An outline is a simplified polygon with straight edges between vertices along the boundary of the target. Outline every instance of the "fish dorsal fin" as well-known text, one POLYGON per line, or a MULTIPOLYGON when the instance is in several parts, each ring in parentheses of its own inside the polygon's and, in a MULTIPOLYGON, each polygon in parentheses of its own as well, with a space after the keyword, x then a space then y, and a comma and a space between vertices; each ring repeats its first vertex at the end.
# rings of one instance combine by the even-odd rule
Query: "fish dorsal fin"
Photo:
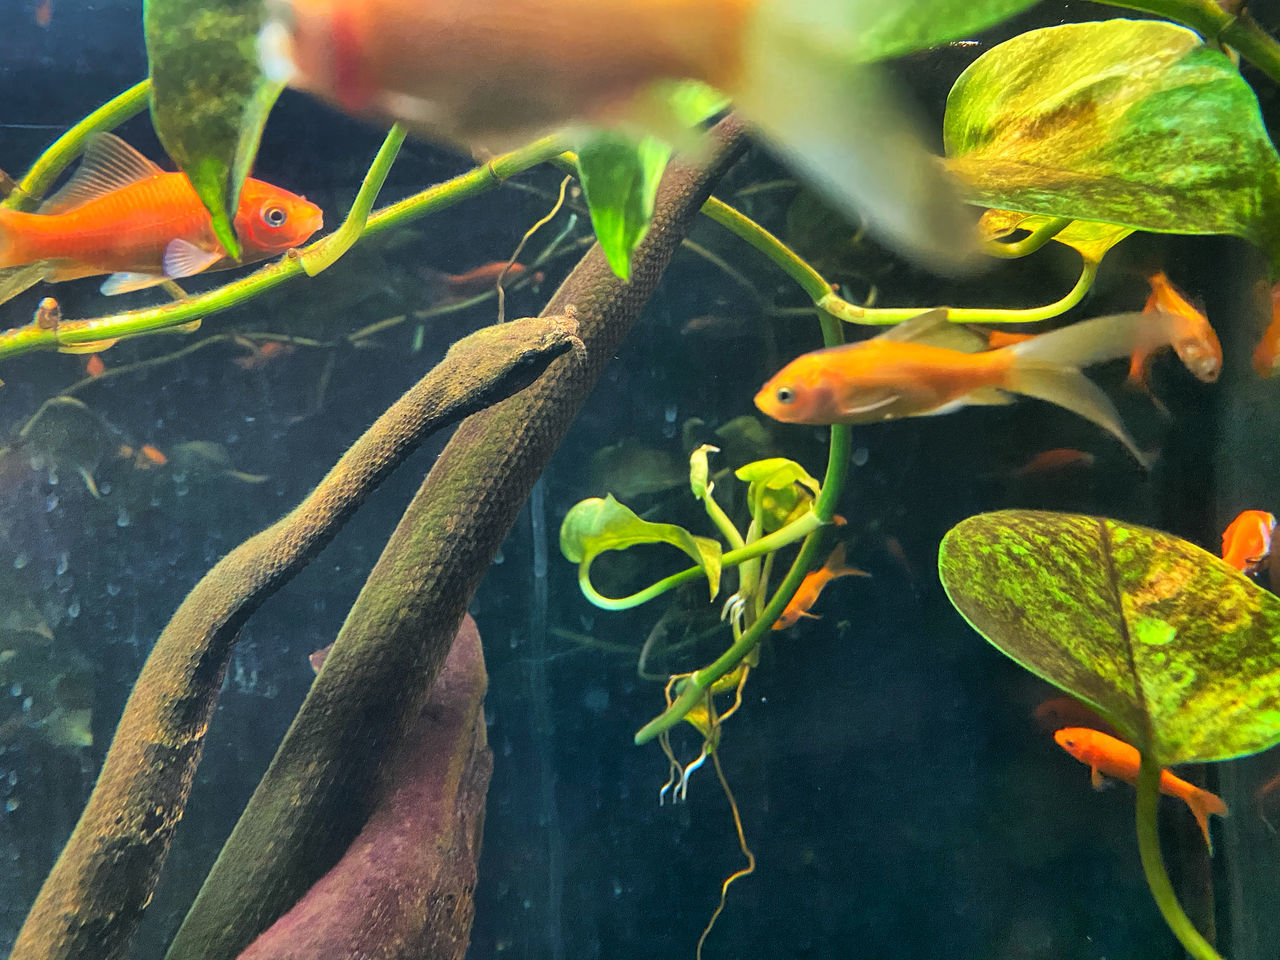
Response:
POLYGON ((94 135, 89 139, 79 167, 67 183, 40 206, 37 212, 46 215, 62 214, 131 184, 164 173, 163 169, 113 134, 102 132, 94 135))
POLYGON ((922 338, 926 339, 942 325, 947 324, 947 310, 940 307, 927 311, 890 327, 873 339, 886 341, 905 342, 919 342, 922 338))

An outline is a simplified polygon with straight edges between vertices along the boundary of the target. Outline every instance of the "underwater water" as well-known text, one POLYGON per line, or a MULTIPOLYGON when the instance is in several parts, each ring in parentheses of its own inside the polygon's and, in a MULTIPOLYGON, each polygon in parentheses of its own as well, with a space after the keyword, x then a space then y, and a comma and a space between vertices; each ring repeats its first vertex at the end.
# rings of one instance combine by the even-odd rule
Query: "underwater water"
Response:
MULTIPOLYGON (((1122 783, 1094 792, 1086 768, 1056 746, 1034 711, 1058 692, 986 643, 951 606, 937 576, 938 543, 955 523, 986 510, 1025 508, 1099 514, 1168 531, 1216 553, 1222 530, 1241 509, 1280 509, 1280 387, 1253 374, 1249 357, 1268 318, 1255 293, 1266 263, 1243 239, 1138 233, 1110 254, 1071 320, 1142 309, 1156 269, 1201 300, 1223 343, 1223 373, 1216 385, 1197 382, 1166 352, 1151 363, 1152 397, 1126 383, 1122 362, 1090 370, 1155 466, 1146 472, 1115 438, 1065 409, 1035 400, 855 426, 837 537, 867 576, 836 579, 797 627, 769 634, 717 752, 755 869, 730 885, 703 957, 875 957, 1007 960, 1161 960, 1182 955, 1146 888, 1134 833, 1134 790, 1122 783), (1019 470, 1038 454, 1061 447, 1086 456, 1060 469, 1019 470)), ((495 297, 454 309, 445 279, 511 257, 524 232, 554 205, 564 174, 544 164, 497 188, 362 243, 318 279, 299 278, 206 320, 198 331, 126 339, 96 355, 35 352, 0 360, 0 949, 6 953, 86 801, 144 658, 181 600, 219 558, 294 507, 381 412, 440 360, 451 342, 498 319, 495 297)), ((665 678, 710 663, 733 639, 700 583, 622 613, 590 605, 559 545, 560 523, 577 501, 611 492, 645 518, 714 533, 689 491, 687 457, 700 442, 718 443, 735 462, 786 456, 821 477, 829 441, 826 427, 778 424, 757 410, 752 397, 785 362, 823 344, 809 301, 777 266, 705 217, 694 228, 543 475, 469 606, 483 639, 489 682, 483 717, 493 757, 469 955, 476 958, 692 957, 729 876, 744 865, 731 804, 710 762, 691 774, 682 802, 671 801, 668 761, 655 743, 635 746, 634 733, 662 710, 665 678)), ((435 437, 394 472, 318 557, 247 619, 234 649, 186 811, 129 957, 160 959, 314 680, 309 655, 331 643, 404 508, 445 445, 435 437)), ((147 73, 138 1, 0 0, 0 167, 17 176, 60 132, 147 73)), ((874 287, 877 305, 1041 305, 1075 282, 1080 257, 1059 245, 961 278, 938 277, 891 252, 800 190, 790 169, 758 146, 728 172, 715 193, 773 231, 859 301, 874 287)), ((1279 839, 1255 790, 1280 770, 1275 752, 1180 772, 1226 798, 1233 814, 1215 821, 1212 859, 1182 801, 1161 800, 1161 840, 1175 886, 1192 921, 1234 960, 1274 957, 1279 839)), ((287 90, 268 123, 253 175, 301 194, 324 209, 326 230, 339 225, 385 132, 287 90)), ((965 44, 909 57, 894 70, 935 123, 951 82, 980 53, 1024 29, 1114 13, 1082 3, 1044 5, 965 44)), ((519 258, 550 254, 506 293, 505 317, 536 316, 591 242, 590 217, 574 194, 519 258)), ((0 306, 0 329, 26 324, 44 295, 76 319, 167 302, 156 289, 108 300, 86 279, 37 287, 0 306)), ((389 202, 471 169, 471 159, 410 138, 380 194, 389 202)), ((594 571, 600 592, 619 596, 681 567, 656 551, 604 557, 594 571)), ((144 113, 116 131, 131 145, 171 169, 144 113)), ((681 724, 671 742, 682 762, 698 756, 702 735, 681 724)), ((727 507, 746 515, 732 475, 716 480, 727 507)), ((189 291, 213 289, 222 275, 183 281, 189 291)), ((1276 96, 1262 88, 1263 118, 1276 121, 1276 96)))

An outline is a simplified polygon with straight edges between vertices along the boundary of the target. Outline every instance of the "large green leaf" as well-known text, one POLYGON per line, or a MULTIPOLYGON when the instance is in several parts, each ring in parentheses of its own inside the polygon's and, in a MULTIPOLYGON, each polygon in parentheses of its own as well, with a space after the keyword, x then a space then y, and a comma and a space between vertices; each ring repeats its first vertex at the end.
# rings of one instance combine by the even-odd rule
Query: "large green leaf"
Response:
POLYGON ((1251 239, 1276 257, 1280 250, 1280 159, 1268 138, 1254 94, 1225 55, 1204 46, 1193 32, 1167 22, 1118 20, 1064 25, 1025 33, 986 52, 959 77, 949 96, 943 130, 949 167, 967 183, 971 201, 1025 212, 1113 223, 1146 230, 1179 233, 1229 233, 1251 239))
MULTIPOLYGON (((896 2, 846 4, 852 16, 857 18, 854 47, 860 59, 869 61, 893 57, 924 49, 980 31, 1034 5, 1038 0, 966 0, 960 3, 953 0, 900 0, 896 2)), ((815 30, 824 30, 824 24, 814 24, 815 30)))
POLYGON ((605 498, 590 498, 579 502, 566 514, 560 530, 561 553, 571 562, 578 564, 581 583, 588 584, 590 565, 600 553, 611 550, 623 550, 639 544, 668 543, 680 549, 701 567, 709 582, 711 599, 717 596, 721 572, 721 545, 713 539, 695 536, 678 525, 645 521, 610 495, 605 498))
POLYGON ((984 638, 1024 667, 1094 707, 1137 747, 1153 751, 1161 765, 1220 760, 1264 750, 1280 741, 1280 600, 1216 557, 1189 542, 1152 529, 1089 516, 1025 510, 1007 510, 970 517, 948 532, 940 547, 939 572, 950 601, 984 638))
POLYGON ((215 233, 232 256, 241 254, 233 224, 242 185, 252 166, 267 116, 284 85, 268 82, 257 65, 256 38, 264 20, 262 0, 144 0, 144 24, 152 87, 151 100, 153 123, 163 146, 188 178, 212 216, 215 233))
POLYGON ((744 465, 735 471, 735 476, 748 483, 748 506, 752 516, 760 518, 764 532, 769 533, 782 528, 801 512, 808 509, 820 492, 820 483, 795 461, 783 458, 769 458, 744 465))
MULTIPOLYGON (((1114 224, 1082 220, 1074 220, 1052 237, 1054 241, 1075 249, 1085 259, 1093 263, 1100 263, 1107 251, 1134 232, 1132 228, 1114 224)), ((1033 232, 1055 219, 1044 215, 1034 215, 999 209, 988 209, 979 220, 979 231, 984 238, 993 240, 1003 238, 1019 230, 1033 232)))

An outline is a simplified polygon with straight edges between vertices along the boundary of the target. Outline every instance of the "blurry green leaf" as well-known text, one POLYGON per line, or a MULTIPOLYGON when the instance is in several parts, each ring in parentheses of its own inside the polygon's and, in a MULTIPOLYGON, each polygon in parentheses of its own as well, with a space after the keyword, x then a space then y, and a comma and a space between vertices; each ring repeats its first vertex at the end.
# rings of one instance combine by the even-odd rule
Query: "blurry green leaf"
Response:
POLYGON ((618 443, 601 448, 591 456, 587 473, 587 491, 610 494, 623 500, 674 489, 683 486, 687 479, 687 471, 677 458, 667 451, 648 447, 629 439, 624 439, 618 443))
POLYGON ((1161 765, 1222 760, 1264 750, 1280 741, 1280 600, 1207 551, 1174 536, 1143 527, 1083 515, 1007 509, 969 518, 948 531, 940 546, 939 569, 943 585, 954 606, 983 637, 1022 666, 1092 706, 1138 748, 1153 751, 1161 765))
POLYGON ((1253 92, 1224 54, 1204 46, 1193 32, 1167 22, 1116 20, 1056 26, 1023 34, 986 52, 959 77, 948 98, 944 134, 949 167, 967 183, 972 202, 1040 214, 1099 221, 1159 232, 1232 234, 1248 238, 1275 255, 1280 249, 1280 158, 1269 140, 1253 92))
POLYGON ((702 444, 691 453, 690 460, 690 484, 693 495, 700 500, 704 499, 710 491, 708 454, 712 452, 719 453, 719 448, 708 444, 702 444))
POLYGON ((614 273, 625 280, 630 278, 630 260, 632 253, 647 232, 653 212, 657 188, 671 152, 669 147, 656 138, 646 137, 639 141, 618 133, 605 132, 596 134, 580 148, 578 155, 580 178, 596 236, 614 273))
MULTIPOLYGON (((859 59, 868 61, 899 56, 963 37, 996 24, 1032 6, 1038 0, 966 0, 960 4, 952 0, 902 0, 892 3, 849 5, 857 12, 860 22, 853 46, 859 59)), ((823 31, 823 23, 814 23, 814 31, 823 31)))
MULTIPOLYGON (((1074 219, 1068 226, 1054 235, 1053 240, 1075 249, 1087 260, 1095 264, 1100 262, 1107 251, 1134 232, 1133 228, 1114 224, 1074 219)), ((1000 239, 1020 230, 1033 232, 1056 218, 1043 215, 1034 215, 999 209, 989 209, 982 216, 979 223, 980 234, 987 239, 1000 239)))
POLYGON ((252 166, 268 114, 284 85, 268 82, 259 69, 255 41, 264 19, 264 6, 260 0, 144 0, 144 25, 152 86, 151 99, 153 123, 162 145, 188 178, 211 215, 216 236, 232 256, 239 257, 240 249, 233 225, 242 185, 252 166))
POLYGON ((705 84, 695 81, 660 81, 657 85, 657 95, 665 100, 671 111, 673 121, 681 128, 695 128, 728 106, 729 98, 719 91, 705 84))
POLYGON ((566 515, 560 530, 560 548, 566 559, 579 565, 580 579, 586 579, 590 565, 600 553, 610 550, 623 550, 639 544, 668 543, 683 551, 701 567, 709 582, 711 599, 718 593, 721 570, 721 546, 716 540, 692 535, 683 528, 673 524, 653 523, 642 519, 627 507, 610 496, 603 499, 592 498, 579 502, 566 515))
POLYGON ((771 458, 747 464, 735 471, 735 475, 748 483, 748 505, 753 517, 760 517, 766 533, 780 529, 793 519, 797 513, 807 510, 820 489, 820 483, 797 463, 783 458, 771 458))

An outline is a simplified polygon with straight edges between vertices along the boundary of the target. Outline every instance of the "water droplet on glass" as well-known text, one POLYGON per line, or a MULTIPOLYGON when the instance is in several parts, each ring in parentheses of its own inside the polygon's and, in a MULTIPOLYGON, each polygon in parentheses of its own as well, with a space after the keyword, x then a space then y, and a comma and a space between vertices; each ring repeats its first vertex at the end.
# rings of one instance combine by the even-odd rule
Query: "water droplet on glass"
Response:
POLYGON ((503 563, 505 559, 505 556, 503 551, 500 547, 493 560, 493 565, 499 565, 503 563))
POLYGON ((30 562, 30 556, 25 553, 20 553, 13 559, 13 565, 14 569, 24 569, 30 562))
POLYGON ((78 617, 81 611, 81 605, 79 599, 75 598, 68 604, 66 611, 67 615, 70 619, 74 619, 78 617))
POLYGON ((99 493, 104 497, 110 494, 112 490, 112 485, 108 482, 103 482, 98 484, 99 493))
POLYGON ((51 512, 56 509, 59 503, 59 498, 54 494, 50 494, 47 499, 45 506, 46 512, 51 512))
POLYGON ((175 484, 182 484, 186 482, 187 478, 187 473, 184 471, 174 471, 172 474, 172 479, 175 484))
POLYGON ((129 526, 131 519, 129 513, 125 508, 122 507, 117 510, 116 526, 123 528, 129 526))
POLYGON ((47 476, 47 481, 50 486, 55 486, 59 484, 60 480, 59 476, 56 470, 50 470, 47 476))
POLYGON ((17 810, 20 805, 19 799, 11 797, 5 801, 5 808, 7 812, 11 813, 17 810))
POLYGON ((17 785, 19 778, 17 770, 15 769, 9 772, 7 779, 9 786, 13 787, 17 785))
POLYGON ((121 585, 114 583, 108 583, 105 588, 108 595, 114 597, 118 595, 121 591, 121 585))
POLYGON ((9 691, 11 696, 16 697, 20 697, 22 694, 22 686, 20 682, 14 682, 11 686, 9 691))
POLYGON ((853 451, 851 460, 854 465, 858 467, 864 466, 869 461, 869 452, 867 448, 863 447, 859 447, 853 451))
POLYGON ((59 554, 55 571, 55 575, 60 576, 66 573, 69 567, 69 556, 67 552, 63 552, 59 554))
POLYGON ((28 696, 23 700, 21 708, 24 713, 30 712, 34 702, 33 697, 28 696))
POLYGON ((180 497, 186 496, 189 492, 189 487, 184 484, 175 484, 175 494, 180 497))
POLYGON ((675 404, 669 404, 665 407, 664 416, 665 423, 675 423, 678 413, 678 406, 675 404))

